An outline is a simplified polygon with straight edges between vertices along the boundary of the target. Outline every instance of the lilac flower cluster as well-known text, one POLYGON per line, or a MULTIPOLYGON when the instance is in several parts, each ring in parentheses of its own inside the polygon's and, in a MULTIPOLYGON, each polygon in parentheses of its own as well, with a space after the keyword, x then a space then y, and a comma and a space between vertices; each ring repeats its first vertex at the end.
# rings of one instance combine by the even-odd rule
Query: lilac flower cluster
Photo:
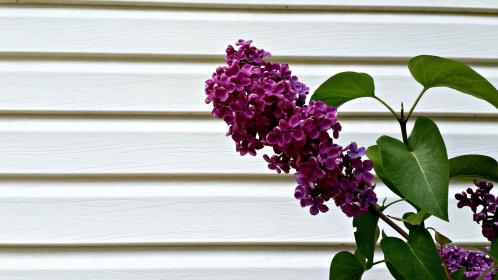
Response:
POLYGON ((312 101, 306 106, 305 101, 309 89, 292 74, 287 64, 263 61, 271 54, 251 45, 251 41, 238 40, 238 49, 228 45, 225 59, 227 66, 219 67, 210 80, 206 81, 205 91, 207 96, 206 103, 213 103, 212 115, 223 120, 230 126, 226 136, 231 136, 236 144, 236 150, 242 155, 248 154, 256 155, 256 151, 266 146, 273 147, 274 155, 263 155, 269 168, 279 173, 289 173, 292 168, 296 170, 295 178, 298 184, 294 196, 299 199, 302 207, 310 206, 310 213, 315 215, 321 212, 327 212, 328 208, 324 203, 331 199, 350 217, 366 213, 370 205, 378 202, 374 190, 373 176, 371 172, 373 165, 371 161, 360 159, 365 153, 365 148, 358 148, 355 142, 344 148, 334 143, 332 138, 338 138, 341 126, 336 117, 337 113, 336 109, 320 101, 312 101))
MULTIPOLYGON (((466 269, 465 270, 465 275, 467 280, 474 280, 478 279, 481 274, 493 264, 493 259, 482 252, 477 250, 468 250, 455 246, 444 246, 442 251, 443 261, 445 262, 446 266, 450 273, 455 272, 462 268, 466 269)), ((498 270, 495 269, 483 278, 486 280, 492 280, 498 270)))
POLYGON ((270 158, 266 156, 269 168, 277 170, 281 169, 285 171, 291 168, 296 170, 295 178, 298 184, 295 190, 295 197, 300 200, 301 207, 310 206, 310 214, 315 215, 321 212, 328 212, 328 207, 324 203, 332 198, 347 216, 352 217, 368 212, 369 206, 377 202, 373 182, 374 177, 370 172, 373 166, 372 162, 368 160, 362 161, 361 157, 365 154, 365 149, 357 147, 356 143, 352 143, 344 148, 334 143, 327 130, 332 130, 333 137, 337 139, 341 127, 336 118, 336 108, 328 106, 324 103, 311 101, 309 105, 301 107, 287 120, 283 119, 279 121, 279 125, 272 130, 267 136, 266 143, 272 146, 276 154, 270 158))
POLYGON ((490 241, 496 240, 498 233, 498 216, 496 216, 498 199, 493 195, 490 192, 493 187, 493 184, 484 180, 475 180, 474 183, 477 187, 475 191, 469 187, 465 192, 455 194, 455 198, 459 201, 457 205, 459 208, 470 207, 474 214, 472 219, 476 222, 482 224, 482 234, 490 241))
POLYGON ((242 155, 249 154, 256 155, 256 150, 262 149, 267 135, 282 119, 287 119, 294 114, 297 108, 304 105, 308 88, 298 81, 297 77, 291 75, 288 65, 265 61, 262 59, 272 54, 251 45, 251 41, 239 40, 236 45, 240 47, 236 50, 231 46, 227 47, 225 60, 228 66, 218 67, 212 77, 205 82, 206 103, 213 103, 212 115, 225 121, 230 126, 226 136, 231 136, 236 143, 236 150, 242 155))

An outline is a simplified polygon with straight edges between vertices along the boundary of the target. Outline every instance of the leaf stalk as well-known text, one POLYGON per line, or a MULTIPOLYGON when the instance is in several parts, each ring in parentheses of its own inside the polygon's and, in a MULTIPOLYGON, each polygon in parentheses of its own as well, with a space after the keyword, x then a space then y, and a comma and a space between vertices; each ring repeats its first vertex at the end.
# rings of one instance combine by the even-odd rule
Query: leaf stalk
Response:
POLYGON ((378 217, 391 227, 407 240, 409 236, 407 232, 405 231, 395 223, 388 217, 378 209, 376 205, 371 205, 371 206, 369 209, 372 214, 378 217))
POLYGON ((405 121, 409 121, 408 120, 412 114, 415 108, 424 94, 424 93, 429 89, 424 87, 424 89, 420 92, 411 108, 410 109, 406 117, 405 121))
POLYGON ((390 107, 387 103, 377 96, 373 96, 374 100, 375 99, 385 106, 392 114, 396 119, 400 119, 399 118, 397 114, 392 107, 390 107))

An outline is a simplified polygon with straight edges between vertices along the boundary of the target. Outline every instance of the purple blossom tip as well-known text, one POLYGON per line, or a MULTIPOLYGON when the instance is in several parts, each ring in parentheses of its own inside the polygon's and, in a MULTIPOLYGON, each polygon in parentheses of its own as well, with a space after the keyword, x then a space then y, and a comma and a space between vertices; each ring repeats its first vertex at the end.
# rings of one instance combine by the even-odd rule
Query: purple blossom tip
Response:
POLYGON ((457 207, 461 208, 468 207, 473 211, 473 220, 481 225, 482 229, 482 234, 490 241, 494 241, 498 236, 498 220, 497 209, 498 199, 493 195, 490 192, 493 187, 493 183, 482 180, 475 180, 474 183, 477 187, 475 191, 469 187, 465 192, 455 194, 455 198, 458 200, 457 207))

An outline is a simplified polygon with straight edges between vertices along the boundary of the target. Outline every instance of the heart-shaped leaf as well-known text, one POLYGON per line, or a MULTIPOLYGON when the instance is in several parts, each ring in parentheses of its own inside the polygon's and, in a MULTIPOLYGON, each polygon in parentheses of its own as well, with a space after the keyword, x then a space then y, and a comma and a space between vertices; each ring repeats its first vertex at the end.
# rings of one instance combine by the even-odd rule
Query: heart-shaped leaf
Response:
POLYGON ((424 211, 423 210, 416 213, 410 213, 402 219, 406 222, 412 225, 419 225, 423 223, 426 219, 430 217, 430 215, 424 211))
POLYGON ((482 155, 463 155, 450 159, 449 163, 450 165, 450 178, 458 177, 481 178, 491 180, 498 182, 498 162, 494 159, 490 157, 482 155))
POLYGON ((386 261, 386 266, 393 277, 397 280, 408 280, 400 274, 397 270, 390 262, 386 261))
POLYGON ((380 232, 378 226, 378 217, 370 213, 368 213, 355 217, 353 220, 353 227, 356 227, 357 229, 354 234, 357 247, 357 249, 367 260, 366 264, 368 269, 372 266, 375 248, 376 243, 378 239, 380 232))
POLYGON ((440 57, 428 55, 421 55, 411 59, 408 66, 410 71, 415 79, 427 89, 434 87, 448 87, 464 93, 468 94, 486 101, 498 108, 498 91, 490 82, 471 68, 463 63, 456 61, 440 57))
POLYGON ((384 238, 381 242, 381 247, 386 259, 395 269, 401 276, 407 279, 415 279, 436 280, 445 279, 445 272, 442 263, 430 234, 422 227, 418 226, 414 226, 410 232, 407 244, 399 238, 391 237, 384 238))
POLYGON ((392 191, 396 194, 401 197, 402 196, 400 192, 399 192, 391 181, 386 176, 382 166, 382 161, 380 151, 377 145, 373 145, 373 146, 368 147, 366 154, 367 157, 372 161, 374 166, 374 170, 378 178, 380 178, 385 185, 392 191))
POLYGON ((331 77, 322 84, 319 87, 314 93, 311 98, 313 100, 320 100, 326 103, 326 104, 338 107, 347 102, 354 99, 364 97, 374 97, 375 86, 372 77, 365 73, 351 72, 341 72, 331 77))
MULTIPOLYGON (((373 145, 373 146, 368 147, 366 154, 369 159, 373 162, 374 166, 374 170, 376 174, 377 177, 380 178, 383 183, 393 192, 400 197, 404 196, 398 191, 394 185, 387 177, 384 172, 382 165, 381 157, 380 152, 377 145, 373 145)), ((410 201, 405 198, 406 202, 407 202, 417 209, 419 208, 410 201)))
POLYGON ((441 245, 451 244, 452 242, 453 241, 446 236, 441 233, 432 227, 427 227, 427 229, 433 230, 435 234, 435 239, 438 244, 441 245))
POLYGON ((412 215, 415 215, 416 213, 411 212, 407 212, 403 214, 402 219, 404 225, 409 231, 413 230, 411 229, 417 225, 412 224, 408 222, 407 221, 406 219, 412 215))
POLYGON ((452 240, 447 237, 439 232, 437 231, 435 231, 435 239, 438 244, 442 245, 451 244, 452 242, 452 240))
POLYGON ((449 165, 445 145, 440 133, 436 125, 431 119, 423 117, 419 117, 408 140, 408 147, 400 141, 394 138, 387 136, 380 137, 377 141, 381 156, 383 172, 388 179, 403 196, 428 213, 447 221, 448 219, 448 198, 449 176, 449 165))
POLYGON ((343 251, 336 254, 331 262, 329 278, 331 280, 360 280, 365 270, 365 269, 361 262, 357 258, 356 256, 351 253, 346 251, 343 251))

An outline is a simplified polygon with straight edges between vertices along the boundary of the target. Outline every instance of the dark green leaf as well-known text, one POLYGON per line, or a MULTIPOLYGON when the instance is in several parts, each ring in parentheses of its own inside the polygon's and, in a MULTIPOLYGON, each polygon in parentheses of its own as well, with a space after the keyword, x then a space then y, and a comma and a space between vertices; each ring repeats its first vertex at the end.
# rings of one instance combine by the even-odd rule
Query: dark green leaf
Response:
POLYGON ((490 256, 494 259, 498 261, 498 239, 495 240, 495 241, 491 243, 490 250, 488 251, 488 255, 490 256))
POLYGON ((387 237, 381 241, 381 247, 385 257, 392 265, 400 275, 407 279, 417 279, 434 280, 445 279, 445 272, 442 263, 430 234, 422 227, 418 226, 414 226, 410 232, 407 244, 399 238, 391 237, 387 237))
POLYGON ((498 182, 498 162, 494 159, 490 157, 482 155, 463 155, 450 159, 449 163, 450 165, 450 178, 458 177, 481 178, 491 180, 498 182))
POLYGON ((356 227, 357 229, 354 234, 357 247, 357 249, 367 260, 366 264, 368 269, 372 266, 375 248, 376 243, 379 236, 379 229, 377 225, 378 221, 378 217, 370 213, 358 216, 353 219, 353 227, 356 227))
POLYGON ((407 278, 403 277, 398 271, 390 262, 386 261, 386 266, 390 272, 393 277, 397 280, 407 280, 407 278))
POLYGON ((356 256, 351 253, 346 251, 343 251, 336 254, 333 259, 330 268, 329 280, 360 280, 365 270, 361 262, 357 258, 356 256))
POLYGON ((448 198, 449 176, 449 166, 445 144, 436 125, 431 119, 423 117, 419 117, 408 140, 409 148, 399 140, 388 136, 382 136, 377 140, 377 144, 380 150, 383 171, 389 180, 393 183, 395 187, 403 196, 428 213, 438 217, 444 220, 448 220, 448 198))
POLYGON ((443 245, 449 244, 452 243, 452 240, 447 237, 439 232, 440 231, 435 231, 435 239, 438 244, 443 245))
POLYGON ((466 269, 462 268, 452 274, 451 275, 452 280, 466 280, 465 273, 464 275, 465 270, 466 269))
POLYGON ((386 176, 382 166, 382 162, 381 158, 380 151, 377 145, 373 145, 373 146, 368 147, 366 154, 367 157, 372 161, 374 166, 374 170, 378 178, 380 178, 389 189, 399 196, 402 197, 401 193, 399 192, 391 181, 386 176))
MULTIPOLYGON (((380 178, 383 183, 394 193, 400 197, 404 196, 398 191, 394 185, 387 177, 382 167, 382 164, 380 152, 377 145, 373 145, 373 146, 368 147, 366 154, 369 159, 373 162, 374 166, 374 170, 376 174, 377 177, 380 178)), ((407 202, 413 206, 418 209, 419 208, 410 201, 405 198, 406 203, 407 202)))
POLYGON ((410 232, 415 225, 408 223, 406 220, 409 216, 417 214, 412 212, 406 212, 408 213, 404 213, 402 217, 404 225, 410 232))
POLYGON ((471 68, 463 63, 456 61, 440 57, 427 55, 421 55, 411 59, 408 67, 414 78, 427 89, 434 87, 448 87, 464 93, 468 94, 486 101, 498 108, 498 91, 493 85, 482 76, 476 72, 471 68))
POLYGON ((374 97, 375 88, 373 79, 367 73, 349 72, 341 72, 331 77, 321 85, 319 87, 314 93, 311 98, 313 100, 320 100, 329 105, 337 107, 353 99, 364 97, 374 97))
POLYGON ((365 270, 369 269, 367 267, 367 262, 366 258, 363 254, 362 252, 357 249, 356 251, 355 249, 354 255, 358 261, 362 264, 363 269, 365 270))
POLYGON ((430 214, 422 210, 416 213, 411 213, 402 219, 408 223, 412 225, 419 225, 423 223, 426 219, 430 217, 430 214))

